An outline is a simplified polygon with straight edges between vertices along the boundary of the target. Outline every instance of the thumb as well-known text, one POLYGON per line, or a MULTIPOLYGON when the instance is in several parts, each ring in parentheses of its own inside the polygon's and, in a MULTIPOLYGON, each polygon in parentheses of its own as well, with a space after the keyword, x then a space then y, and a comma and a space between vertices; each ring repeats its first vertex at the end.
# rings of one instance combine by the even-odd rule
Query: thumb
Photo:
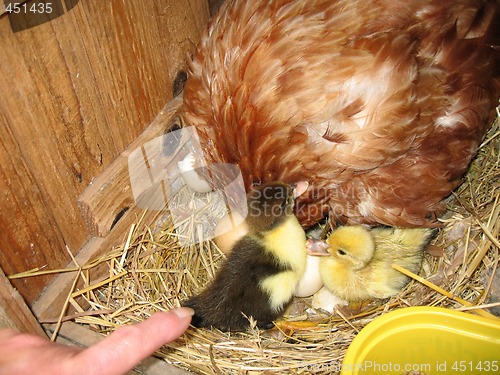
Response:
POLYGON ((137 324, 121 327, 100 342, 78 354, 75 358, 75 369, 84 370, 86 374, 114 375, 120 375, 134 367, 142 360, 152 354, 163 345, 171 342, 178 338, 189 326, 194 310, 183 307, 164 312, 159 312, 152 315, 149 319, 137 324))

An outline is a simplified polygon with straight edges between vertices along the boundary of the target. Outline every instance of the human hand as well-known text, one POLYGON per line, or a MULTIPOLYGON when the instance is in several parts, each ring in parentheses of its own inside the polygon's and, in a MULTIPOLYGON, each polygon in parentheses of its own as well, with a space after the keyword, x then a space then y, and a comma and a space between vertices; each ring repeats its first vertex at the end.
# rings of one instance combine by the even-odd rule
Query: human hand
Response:
POLYGON ((164 312, 155 313, 148 319, 138 324, 121 327, 98 343, 86 349, 61 345, 35 335, 22 334, 10 329, 0 330, 0 375, 34 374, 47 375, 83 374, 88 375, 120 375, 131 369, 163 345, 175 340, 186 330, 190 323, 193 310, 183 307, 164 312))

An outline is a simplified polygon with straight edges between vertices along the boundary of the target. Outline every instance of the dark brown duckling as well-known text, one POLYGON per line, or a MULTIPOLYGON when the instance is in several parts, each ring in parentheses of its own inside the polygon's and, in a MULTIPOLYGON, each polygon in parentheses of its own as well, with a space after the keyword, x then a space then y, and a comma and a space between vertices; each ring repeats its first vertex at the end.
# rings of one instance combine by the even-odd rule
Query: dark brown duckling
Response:
POLYGON ((223 330, 243 330, 249 327, 249 318, 252 317, 260 328, 271 328, 273 321, 281 315, 291 300, 297 283, 304 271, 306 260, 306 238, 305 233, 293 213, 294 199, 298 189, 281 182, 274 182, 259 186, 248 194, 248 215, 244 222, 249 231, 234 244, 225 262, 211 283, 200 294, 189 299, 184 305, 195 309, 195 314, 192 319, 192 325, 196 327, 213 327, 223 330))

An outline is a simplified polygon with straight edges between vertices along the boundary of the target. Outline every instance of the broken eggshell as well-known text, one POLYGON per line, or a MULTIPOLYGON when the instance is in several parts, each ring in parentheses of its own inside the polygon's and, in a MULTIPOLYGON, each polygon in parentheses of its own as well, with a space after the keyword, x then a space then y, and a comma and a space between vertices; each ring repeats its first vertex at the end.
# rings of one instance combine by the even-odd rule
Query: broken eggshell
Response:
POLYGON ((178 162, 178 168, 183 180, 190 188, 196 192, 201 193, 207 193, 213 191, 211 184, 202 176, 198 173, 195 167, 196 158, 193 152, 190 152, 182 161, 178 162))

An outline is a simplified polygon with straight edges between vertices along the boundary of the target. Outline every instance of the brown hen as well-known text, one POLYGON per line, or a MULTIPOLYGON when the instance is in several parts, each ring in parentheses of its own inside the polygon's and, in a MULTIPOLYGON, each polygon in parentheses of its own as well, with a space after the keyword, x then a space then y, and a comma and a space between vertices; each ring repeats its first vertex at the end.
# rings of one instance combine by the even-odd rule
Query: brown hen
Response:
POLYGON ((331 220, 347 224, 378 223, 396 226, 432 226, 443 209, 443 201, 459 183, 486 132, 500 94, 500 7, 496 1, 454 0, 416 0, 399 2, 382 0, 237 0, 226 2, 208 28, 190 64, 188 81, 185 87, 183 117, 186 123, 196 127, 209 162, 235 163, 240 167, 247 187, 254 183, 279 180, 291 183, 304 180, 309 182, 309 191, 297 200, 297 214, 302 225, 309 226, 330 213, 331 220))

